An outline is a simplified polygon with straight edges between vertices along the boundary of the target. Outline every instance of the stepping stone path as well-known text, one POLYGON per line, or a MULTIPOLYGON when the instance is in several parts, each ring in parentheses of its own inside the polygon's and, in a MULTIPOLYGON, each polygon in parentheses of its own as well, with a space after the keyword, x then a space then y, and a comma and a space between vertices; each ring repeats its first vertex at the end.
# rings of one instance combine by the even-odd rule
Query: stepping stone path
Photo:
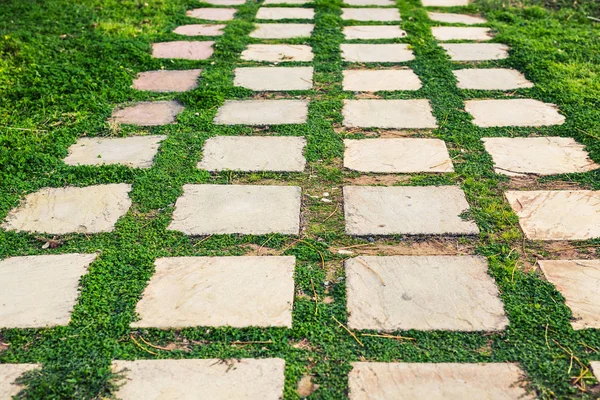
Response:
POLYGON ((234 85, 258 91, 308 90, 312 89, 313 83, 312 79, 313 71, 313 67, 249 67, 245 68, 237 68, 235 71, 234 85))
POLYGON ((17 379, 27 372, 40 368, 40 365, 34 364, 0 364, 0 399, 7 400, 11 399, 19 393, 24 387, 15 383, 17 379))
POLYGON ((560 125, 564 123, 565 117, 559 114, 555 105, 544 103, 540 101, 531 99, 502 99, 500 100, 470 100, 465 102, 465 110, 473 116, 473 124, 482 127, 528 126, 541 126, 560 125))
POLYGON ((410 90, 412 91, 420 89, 422 85, 420 80, 416 74, 410 69, 392 70, 387 70, 378 69, 374 70, 347 70, 343 71, 343 90, 372 92, 381 91, 410 90))
POLYGON ((177 27, 173 32, 177 34, 188 36, 219 36, 223 34, 223 29, 227 26, 223 24, 192 24, 190 25, 185 25, 177 27))
POLYGON ((358 40, 364 39, 368 40, 373 39, 386 39, 401 38, 406 36, 406 32, 397 26, 379 25, 371 25, 367 26, 345 26, 343 31, 346 39, 351 40, 360 39, 358 40))
POLYGON ((143 102, 137 103, 132 106, 121 108, 114 111, 111 118, 114 123, 144 126, 154 126, 170 124, 176 122, 176 116, 185 109, 178 101, 156 101, 154 102, 143 102))
POLYGON ((486 19, 479 17, 470 15, 450 13, 428 12, 429 18, 434 21, 448 23, 457 23, 469 25, 480 24, 486 23, 488 21, 486 19))
POLYGON ((464 89, 487 90, 510 90, 533 87, 534 85, 529 81, 518 71, 510 69, 497 68, 481 69, 467 69, 455 70, 453 73, 457 79, 457 84, 459 88, 464 89))
POLYGON ((314 24, 279 24, 274 23, 270 24, 256 24, 256 30, 251 33, 249 37, 264 39, 282 39, 302 37, 310 37, 314 28, 314 24))
POLYGON ((255 44, 253 45, 248 45, 247 49, 242 52, 241 56, 242 60, 251 61, 279 62, 304 61, 313 61, 313 54, 310 46, 302 45, 290 45, 268 44, 255 44))
POLYGON ((401 21, 400 15, 397 9, 389 8, 390 9, 367 8, 342 8, 342 13, 341 18, 344 20, 367 21, 401 21))
POLYGON ((414 54, 407 44, 341 44, 342 59, 345 61, 354 62, 404 62, 414 60, 414 54))
POLYGON ((152 46, 153 49, 152 56, 156 58, 172 59, 203 60, 211 57, 214 51, 212 47, 214 43, 213 41, 175 41, 171 42, 155 43, 152 46))
POLYGON ((256 15, 256 19, 272 20, 293 19, 314 19, 314 10, 306 8, 283 8, 271 7, 267 8, 263 7, 258 10, 256 15))
POLYGON ((449 43, 440 45, 446 50, 452 61, 477 61, 496 60, 508 58, 508 46, 503 44, 491 43, 449 43))
POLYGON ((190 70, 163 70, 143 72, 135 79, 132 86, 134 89, 147 91, 160 92, 185 92, 195 89, 198 85, 198 80, 202 70, 200 69, 194 69, 190 70))
POLYGON ((480 41, 485 41, 489 40, 493 37, 489 28, 469 27, 445 27, 432 27, 433 36, 438 40, 443 41, 461 40, 480 41))
POLYGON ((342 112, 344 118, 343 125, 347 127, 355 127, 400 128, 436 128, 437 124, 428 100, 372 100, 344 100, 344 104, 342 112))
POLYGON ((214 121, 215 124, 228 125, 242 124, 249 125, 255 125, 298 124, 305 123, 308 115, 308 101, 302 100, 228 100, 218 111, 214 121))
POLYGON ((205 20, 220 21, 229 21, 234 19, 235 14, 237 10, 233 8, 200 8, 198 9, 189 10, 186 14, 188 17, 205 20))

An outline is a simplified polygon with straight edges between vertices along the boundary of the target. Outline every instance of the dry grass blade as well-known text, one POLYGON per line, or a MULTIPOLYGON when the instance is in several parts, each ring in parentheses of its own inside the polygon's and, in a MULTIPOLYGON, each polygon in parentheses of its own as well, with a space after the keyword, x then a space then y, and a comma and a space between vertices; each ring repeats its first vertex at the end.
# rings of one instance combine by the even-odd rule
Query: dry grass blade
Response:
POLYGON ((315 315, 319 314, 318 313, 318 296, 315 289, 314 283, 312 278, 310 279, 313 293, 315 302, 315 315))
POLYGON ((364 347, 364 345, 354 333, 348 328, 333 316, 332 315, 332 319, 337 322, 340 327, 341 327, 351 335, 360 345, 360 346, 364 347))
POLYGON ((394 339, 401 340, 410 340, 414 341, 417 339, 413 338, 396 335, 376 334, 368 334, 364 333, 366 334, 361 334, 361 336, 373 337, 384 338, 394 339))
POLYGON ((135 339, 133 335, 130 335, 131 340, 141 349, 150 354, 154 355, 158 355, 158 353, 152 351, 144 347, 135 339))
POLYGON ((383 286, 387 286, 386 285, 383 279, 377 271, 376 271, 371 267, 364 261, 359 257, 357 257, 356 260, 364 266, 371 271, 378 277, 381 282, 383 286))

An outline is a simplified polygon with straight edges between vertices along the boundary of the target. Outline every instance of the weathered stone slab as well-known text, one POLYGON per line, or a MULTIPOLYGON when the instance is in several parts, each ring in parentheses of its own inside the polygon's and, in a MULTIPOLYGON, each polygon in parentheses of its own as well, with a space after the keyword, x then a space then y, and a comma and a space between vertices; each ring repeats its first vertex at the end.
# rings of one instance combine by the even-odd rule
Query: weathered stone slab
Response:
POLYGON ((565 122, 565 117, 559 113, 555 105, 531 99, 502 99, 500 100, 469 100, 465 102, 465 110, 473 116, 473 124, 482 127, 528 126, 540 126, 561 125, 565 122))
POLYGON ((18 208, 11 210, 1 227, 7 230, 47 233, 60 235, 70 233, 90 233, 109 232, 114 230, 114 226, 118 219, 126 214, 131 205, 131 201, 128 195, 131 190, 131 184, 107 184, 84 187, 46 188, 27 195, 18 208))
POLYGON ((228 125, 242 124, 251 125, 301 124, 305 123, 308 115, 308 100, 227 100, 224 104, 218 111, 214 121, 215 124, 228 125))
POLYGON ((281 39, 305 37, 310 37, 314 28, 314 24, 296 24, 292 23, 286 24, 271 23, 267 24, 256 24, 256 29, 250 35, 250 37, 264 39, 281 39))
POLYGON ((37 364, 0 364, 0 399, 5 400, 11 399, 19 393, 24 387, 15 383, 15 381, 25 373, 41 367, 37 364))
POLYGON ((516 138, 483 138, 484 146, 494 161, 496 173, 512 176, 521 176, 525 174, 551 175, 556 174, 585 172, 600 168, 600 165, 596 164, 589 158, 584 146, 577 143, 573 138, 551 137, 516 138))
POLYGON ((469 4, 470 0, 421 0, 423 6, 428 7, 447 7, 462 6, 466 6, 469 4))
POLYGON ((491 68, 487 69, 468 69, 454 70, 453 72, 457 79, 457 86, 462 89, 491 90, 509 90, 534 87, 534 85, 529 81, 517 70, 500 68, 491 68))
POLYGON ((198 60, 203 60, 211 57, 214 51, 212 47, 214 43, 213 41, 173 41, 171 42, 156 43, 152 44, 153 51, 152 56, 156 58, 198 60))
POLYGON ((212 5, 223 6, 236 6, 245 4, 246 0, 203 0, 201 1, 212 5))
POLYGON ((304 8, 280 7, 260 7, 256 15, 256 19, 271 20, 296 19, 314 19, 314 9, 304 8))
POLYGON ((401 21, 400 15, 397 9, 391 8, 382 9, 374 8, 342 8, 342 13, 341 18, 344 20, 367 21, 401 21))
POLYGON ((194 18, 205 20, 226 21, 233 20, 235 14, 237 10, 233 8, 200 8, 187 11, 186 15, 189 17, 194 18))
POLYGON ((170 124, 176 122, 176 116, 185 109, 178 101, 155 101, 153 102, 140 102, 128 107, 120 108, 113 111, 111 119, 116 123, 144 126, 154 126, 170 124))
POLYGON ((418 90, 422 85, 418 76, 410 69, 385 70, 381 69, 375 70, 347 70, 343 71, 343 90, 372 92, 381 91, 410 90, 418 90))
POLYGON ((415 58, 413 51, 409 48, 407 44, 341 44, 342 57, 344 61, 357 62, 404 62, 413 60, 415 58))
POLYGON ((299 222, 301 191, 299 187, 286 186, 218 185, 183 185, 184 193, 176 202, 173 220, 167 229, 180 231, 189 235, 232 234, 259 234, 278 233, 294 235, 299 234, 299 222))
POLYGON ((96 254, 63 254, 52 255, 13 257, 0 261, 0 328, 41 328, 67 325, 70 321, 71 313, 79 295, 79 279, 86 273, 88 266, 96 259, 96 254))
POLYGON ((598 381, 600 381, 600 361, 591 361, 590 363, 592 371, 598 381))
POLYGON ((280 400, 283 396, 285 360, 273 358, 271 359, 233 359, 229 360, 211 359, 177 359, 124 361, 118 360, 112 362, 113 373, 124 373, 123 385, 119 387, 116 397, 123 400, 160 399, 194 400, 201 398, 215 400, 251 400, 255 399, 280 400))
POLYGON ((343 188, 344 198, 344 207, 346 226, 345 230, 347 234, 354 235, 431 234, 452 234, 463 235, 478 234, 479 230, 474 222, 461 219, 460 214, 470 209, 464 194, 460 188, 453 186, 439 186, 417 187, 411 186, 391 187, 347 186, 343 188))
POLYGON ((508 58, 509 54, 508 53, 509 47, 503 44, 493 43, 445 43, 439 45, 444 48, 453 61, 478 61, 495 60, 508 58))
POLYGON ((234 85, 258 91, 277 91, 300 90, 308 90, 312 89, 313 83, 313 67, 244 67, 242 68, 236 68, 235 72, 234 85))
POLYGON ((486 19, 477 16, 462 14, 450 13, 428 12, 429 18, 434 21, 448 23, 459 23, 469 25, 488 23, 486 19))
POLYGON ((344 4, 351 6, 394 6, 395 4, 394 0, 344 0, 344 4))
POLYGON ((350 40, 359 39, 386 39, 401 38, 406 36, 406 31, 402 30, 399 26, 385 25, 370 25, 366 26, 345 26, 343 31, 346 39, 350 40))
POLYGON ((223 30, 227 27, 223 24, 191 24, 177 27, 174 31, 174 33, 187 36, 219 36, 223 34, 223 30))
POLYGON ((528 239, 535 240, 585 240, 595 238, 600 238, 600 191, 578 190, 566 190, 562 191, 506 191, 506 196, 511 206, 519 218, 520 225, 528 239))
POLYGON ((472 400, 534 400, 536 395, 527 392, 525 374, 516 364, 508 363, 482 363, 478 364, 444 363, 393 363, 355 362, 349 376, 349 400, 365 400, 369 399, 388 400, 447 400, 451 399, 472 400))
POLYGON ((600 292, 598 289, 600 286, 600 260, 539 260, 538 262, 545 276, 556 288, 566 300, 566 304, 572 311, 574 320, 571 323, 574 329, 600 329, 600 292))
POLYGON ((428 100, 369 100, 344 100, 344 106, 342 112, 344 118, 343 125, 350 127, 405 128, 436 128, 437 124, 428 100))
POLYGON ((350 169, 363 172, 390 173, 435 172, 452 172, 454 168, 444 141, 437 139, 407 138, 393 138, 391 139, 379 139, 345 140, 344 167, 350 169))
POLYGON ((481 41, 485 41, 489 40, 493 37, 491 29, 480 27, 462 27, 441 26, 437 27, 432 27, 433 36, 440 41, 462 40, 481 41))
POLYGON ((300 61, 313 61, 312 47, 305 45, 294 45, 272 44, 251 44, 242 52, 241 56, 242 60, 251 61, 281 62, 300 61))
POLYGON ((303 150, 306 145, 306 140, 301 137, 252 137, 230 136, 218 136, 207 140, 204 145, 202 161, 198 164, 198 168, 210 171, 235 170, 248 171, 289 171, 300 172, 304 170, 306 161, 303 155, 303 150))
POLYGON ((264 5, 285 4, 302 5, 312 3, 312 0, 266 0, 261 4, 264 5))
POLYGON ((195 89, 198 85, 198 80, 202 70, 200 69, 194 69, 190 70, 162 70, 142 72, 138 74, 138 76, 134 81, 132 86, 134 89, 147 91, 162 92, 183 92, 195 89))

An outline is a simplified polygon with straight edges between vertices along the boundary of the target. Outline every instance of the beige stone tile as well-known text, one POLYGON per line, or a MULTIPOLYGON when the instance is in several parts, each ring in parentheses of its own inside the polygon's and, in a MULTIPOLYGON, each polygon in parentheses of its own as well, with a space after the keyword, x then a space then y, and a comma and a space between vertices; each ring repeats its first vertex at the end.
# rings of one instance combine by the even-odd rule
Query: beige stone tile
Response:
POLYGON ((554 104, 544 103, 540 101, 531 99, 503 99, 499 100, 469 100, 465 102, 465 110, 473 116, 473 124, 482 127, 528 126, 540 126, 561 125, 565 122, 565 117, 559 113, 557 108, 554 104))
POLYGON ((344 0, 344 4, 346 5, 353 6, 394 6, 396 1, 392 0, 344 0))
POLYGON ((398 69, 392 70, 379 69, 375 70, 347 70, 343 71, 343 90, 372 92, 381 91, 410 90, 418 90, 422 85, 418 76, 410 69, 398 69))
POLYGON ((310 90, 313 86, 313 67, 243 67, 235 69, 234 85, 239 86, 258 91, 277 91, 300 90, 310 90))
POLYGON ((13 257, 0 261, 0 328, 41 328, 67 325, 70 321, 71 313, 79 295, 79 280, 87 271, 88 266, 95 260, 97 254, 63 254, 52 255, 13 257))
POLYGON ((305 123, 308 115, 308 100, 227 100, 224 104, 218 111, 214 121, 215 124, 228 125, 233 125, 240 124, 261 126, 266 125, 291 124, 300 124, 305 123))
POLYGON ((296 19, 314 19, 314 10, 309 8, 276 7, 260 7, 256 15, 256 19, 271 20, 296 19))
POLYGON ((233 20, 237 10, 233 8, 200 8, 187 11, 186 15, 189 17, 194 18, 205 20, 222 21, 226 21, 233 20))
POLYGON ((600 361, 591 361, 590 364, 592 371, 598 381, 600 381, 600 361))
POLYGON ((177 27, 174 31, 174 33, 187 36, 219 36, 223 34, 223 30, 226 28, 226 24, 191 24, 177 27))
POLYGON ((406 32, 398 26, 384 25, 370 25, 366 26, 346 26, 343 31, 346 39, 350 40, 359 39, 386 39, 401 38, 406 36, 406 32))
POLYGON ((312 0, 266 0, 261 4, 264 5, 287 4, 296 5, 301 5, 308 4, 312 3, 312 0))
POLYGON ((404 234, 412 235, 429 234, 448 234, 465 235, 478 234, 479 230, 474 222, 461 219, 460 214, 470 209, 464 194, 460 188, 453 186, 438 186, 418 187, 414 186, 394 187, 346 186, 343 190, 344 196, 345 230, 348 235, 381 235, 404 234))
POLYGON ((429 18, 434 21, 448 23, 458 23, 470 25, 478 24, 487 23, 487 20, 482 17, 464 14, 448 13, 432 12, 428 12, 429 18))
POLYGON ((207 59, 212 56, 213 52, 214 52, 212 47, 214 43, 213 41, 173 41, 171 42, 155 43, 151 45, 153 49, 152 56, 155 58, 176 59, 199 60, 207 59))
POLYGON ((250 44, 241 54, 241 59, 248 61, 282 62, 299 61, 303 61, 307 62, 313 60, 312 47, 305 45, 294 45, 272 44, 250 44))
POLYGON ((232 234, 259 234, 278 233, 295 235, 299 233, 299 222, 301 195, 300 187, 286 186, 232 185, 184 185, 183 194, 176 203, 172 222, 167 229, 179 231, 189 235, 232 234))
POLYGON ((405 128, 436 128, 437 124, 428 100, 368 100, 344 100, 344 104, 342 112, 344 118, 343 125, 350 127, 405 128))
POLYGON ((457 79, 457 86, 462 89, 489 90, 509 90, 533 87, 533 84, 529 81, 517 70, 500 68, 479 69, 473 68, 452 71, 457 79))
POLYGON ((483 138, 484 146, 494 161, 496 173, 512 176, 522 176, 526 174, 551 175, 556 174, 585 172, 600 168, 600 165, 596 164, 589 158, 584 146, 577 143, 573 138, 551 137, 511 138, 499 138, 483 138))
POLYGON ((440 41, 462 40, 479 41, 485 41, 489 40, 493 37, 491 29, 480 27, 463 27, 442 26, 438 27, 432 27, 433 36, 440 41))
POLYGON ((354 62, 404 62, 413 60, 415 58, 413 51, 409 48, 407 44, 341 44, 342 59, 345 61, 354 62))
POLYGON ((493 43, 444 43, 439 45, 444 48, 453 61, 478 61, 495 60, 508 58, 509 54, 508 53, 509 47, 503 44, 493 43))
POLYGON ((562 191, 506 191, 506 196, 511 206, 519 218, 520 225, 528 239, 535 240, 585 240, 595 238, 600 238, 600 191, 578 190, 566 190, 562 191))
POLYGON ((0 364, 0 399, 5 400, 11 399, 19 393, 24 387, 15 383, 15 381, 25 373, 41 367, 40 365, 36 364, 0 364))
POLYGON ((431 6, 432 7, 445 7, 464 6, 468 5, 470 2, 470 0, 421 0, 423 6, 427 7, 431 6))
POLYGON ((285 360, 273 358, 271 359, 232 359, 228 360, 212 359, 178 359, 162 360, 112 361, 113 373, 124 373, 116 397, 123 400, 158 399, 196 400, 200 398, 215 400, 252 400, 256 399, 267 400, 280 400, 283 396, 285 360))
POLYGON ((245 4, 246 0, 203 0, 201 1, 212 5, 223 6, 237 6, 245 4))
POLYGON ((154 101, 152 102, 138 102, 131 106, 115 109, 112 114, 111 120, 117 123, 144 126, 157 126, 170 124, 176 122, 176 116, 184 110, 183 105, 176 101, 154 101))
POLYGON ((400 15, 397 9, 393 8, 382 9, 374 8, 342 8, 342 13, 341 18, 344 20, 367 21, 401 21, 400 15))
POLYGON ((138 76, 134 81, 132 86, 134 89, 147 91, 162 92, 183 92, 195 89, 198 85, 198 80, 202 70, 200 69, 194 69, 190 70, 162 70, 142 72, 138 74, 138 76))
POLYGON ((264 39, 282 39, 304 37, 310 37, 314 28, 314 24, 297 24, 291 23, 287 24, 271 23, 266 24, 255 24, 257 28, 250 35, 250 37, 264 39))
POLYGON ((96 233, 113 231, 115 225, 119 218, 126 214, 131 205, 129 194, 132 185, 126 184, 107 184, 84 187, 46 188, 41 189, 37 192, 28 194, 18 207, 10 211, 1 227, 8 230, 46 233, 60 235, 70 233, 96 233))

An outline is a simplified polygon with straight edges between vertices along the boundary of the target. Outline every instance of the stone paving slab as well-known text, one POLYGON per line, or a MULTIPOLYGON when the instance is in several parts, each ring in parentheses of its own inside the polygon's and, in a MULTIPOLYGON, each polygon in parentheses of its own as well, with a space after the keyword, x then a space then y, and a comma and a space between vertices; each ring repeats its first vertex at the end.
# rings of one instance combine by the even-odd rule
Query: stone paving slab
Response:
POLYGON ((395 4, 394 0, 344 0, 344 4, 351 6, 394 6, 395 4))
POLYGON ((12 257, 0 261, 0 328, 41 328, 67 325, 70 321, 71 313, 79 295, 79 280, 87 271, 88 266, 95 260, 97 254, 62 254, 60 255, 51 255, 12 257))
POLYGON ((592 371, 598 381, 600 381, 600 361, 591 361, 590 364, 592 371))
POLYGON ((210 171, 234 170, 243 171, 279 171, 302 172, 306 163, 303 153, 307 141, 302 137, 251 137, 229 136, 218 136, 207 140, 204 145, 202 161, 198 163, 198 168, 210 171))
POLYGON ((341 44, 342 59, 345 61, 354 62, 404 62, 414 60, 414 54, 407 44, 341 44))
POLYGON ((421 0, 423 6, 426 7, 446 7, 463 6, 467 6, 470 2, 470 0, 421 0))
POLYGON ((442 26, 438 27, 432 27, 433 36, 440 41, 462 40, 479 41, 485 41, 489 40, 493 37, 491 29, 480 27, 463 27, 442 26))
POLYGON ((347 70, 343 71, 343 90, 372 92, 383 91, 410 90, 418 90, 422 85, 418 76, 410 69, 402 69, 390 70, 379 69, 375 70, 347 70))
POLYGON ((406 37, 407 33, 398 26, 380 25, 370 25, 366 26, 350 26, 344 27, 343 31, 346 39, 350 40, 359 39, 389 39, 406 37))
POLYGON ((314 28, 314 24, 291 24, 293 23, 286 24, 271 23, 267 24, 255 24, 257 29, 250 33, 249 37, 264 39, 281 39, 305 37, 310 37, 314 28))
POLYGON ((264 5, 287 4, 294 5, 301 5, 308 4, 312 3, 312 0, 266 0, 261 4, 264 5))
POLYGON ((112 114, 111 120, 116 123, 144 126, 157 126, 170 124, 176 122, 176 116, 181 113, 184 109, 183 105, 176 101, 155 101, 151 102, 138 102, 131 106, 115 109, 112 114))
POLYGON ((241 59, 248 61, 282 62, 289 62, 293 61, 306 62, 314 60, 313 59, 312 47, 305 45, 294 45, 272 44, 250 44, 241 54, 241 59))
POLYGON ((474 222, 461 219, 460 214, 470 209, 464 194, 460 188, 454 186, 404 187, 389 187, 347 186, 343 188, 345 221, 346 222, 345 233, 352 235, 381 235, 404 234, 412 235, 429 234, 441 234, 464 235, 478 234, 479 230, 474 222))
POLYGON ((84 187, 43 188, 36 192, 28 194, 18 207, 10 211, 2 225, 2 229, 19 231, 36 232, 60 235, 70 233, 88 233, 111 232, 119 218, 126 214, 131 205, 129 195, 131 184, 107 184, 84 187))
POLYGON ((245 4, 246 0, 203 0, 201 1, 212 5, 223 6, 236 6, 245 4))
POLYGON ((93 138, 81 138, 69 148, 69 154, 63 161, 68 165, 96 165, 119 164, 136 168, 148 168, 152 167, 155 156, 162 141, 166 139, 166 136, 153 135, 151 136, 137 136, 122 138, 105 138, 101 137, 93 138))
POLYGON ((446 13, 432 12, 428 12, 429 18, 434 21, 448 23, 459 23, 469 25, 487 23, 487 20, 481 17, 466 14, 446 13))
POLYGON ((506 196, 511 206, 519 218, 520 225, 524 232, 527 239, 534 240, 585 240, 595 238, 600 238, 600 191, 578 190, 568 190, 542 191, 507 191, 506 196))
POLYGON ((307 121, 309 100, 227 100, 222 107, 220 107, 213 123, 223 125, 233 125, 240 124, 260 126, 267 125, 290 124, 301 124, 307 121))
POLYGON ((502 99, 500 100, 471 100, 465 101, 465 110, 473 116, 472 123, 480 127, 532 126, 540 126, 561 125, 565 122, 565 117, 559 113, 555 105, 531 99, 502 99))
POLYGON ((183 194, 176 203, 172 221, 168 229, 182 232, 189 235, 229 234, 260 234, 277 233, 293 235, 298 235, 300 227, 299 223, 301 196, 301 191, 300 187, 286 186, 232 185, 184 185, 183 194))
POLYGON ((223 31, 227 25, 223 24, 191 24, 177 27, 173 32, 177 34, 188 36, 218 36, 223 35, 223 31))
POLYGON ((313 67, 244 67, 235 69, 234 85, 243 87, 257 91, 277 91, 300 90, 310 90, 313 86, 313 67))
POLYGON ((211 359, 185 359, 125 361, 119 360, 113 361, 112 368, 114 373, 124 372, 123 385, 119 387, 116 397, 123 400, 158 399, 166 400, 170 399, 185 400, 207 399, 216 400, 252 400, 256 399, 269 400, 280 400, 283 396, 285 360, 273 358, 271 359, 233 359, 229 360, 211 359))
POLYGON ((314 19, 314 9, 304 8, 280 7, 260 7, 256 15, 256 19, 271 20, 296 19, 314 19))
POLYGON ((355 362, 349 376, 349 400, 448 400, 452 399, 469 400, 532 400, 536 397, 526 390, 525 374, 517 364, 509 363, 397 363, 355 362))
POLYGON ((0 364, 0 399, 7 400, 11 399, 19 393, 25 387, 15 384, 15 381, 25 373, 41 367, 39 364, 0 364))
POLYGON ((211 57, 214 51, 212 47, 214 43, 213 41, 173 41, 171 42, 155 43, 151 45, 153 50, 152 55, 154 58, 169 59, 203 60, 211 57))
POLYGON ((576 173, 585 172, 600 168, 600 165, 594 163, 589 157, 584 145, 579 144, 573 138, 551 137, 542 137, 516 138, 482 138, 483 142, 487 152, 491 155, 494 162, 496 173, 512 176, 522 176, 526 174, 551 175, 566 173, 576 173))
POLYGON ((366 100, 344 100, 344 104, 342 112, 344 118, 343 125, 349 127, 367 127, 390 128, 437 128, 437 123, 428 100, 376 100, 368 99, 366 100))
POLYGON ((233 20, 237 10, 233 8, 200 8, 187 11, 186 15, 189 17, 199 19, 205 20, 222 21, 226 21, 233 20))
POLYGON ((391 8, 384 9, 372 8, 342 8, 342 13, 341 18, 344 20, 367 21, 401 21, 400 15, 397 9, 391 8))
POLYGON ((457 86, 462 89, 489 90, 509 90, 534 87, 534 85, 529 81, 517 70, 500 68, 476 69, 466 69, 456 70, 452 71, 457 79, 457 86))
POLYGON ((508 53, 509 47, 503 44, 493 43, 445 43, 439 45, 444 48, 453 61, 477 61, 496 60, 508 58, 509 54, 508 53))
POLYGON ((139 73, 137 77, 133 82, 132 87, 138 90, 161 92, 183 92, 195 89, 198 85, 198 80, 202 70, 200 69, 192 69, 190 70, 160 70, 143 72, 139 73))
POLYGON ((469 256, 361 256, 345 260, 348 319, 349 329, 386 331, 409 330, 493 331, 503 330, 508 324, 495 282, 487 273, 488 265, 484 258, 469 256))
POLYGON ((292 308, 294 296, 294 279, 295 257, 261 256, 248 256, 246 257, 175 257, 158 259, 155 264, 156 270, 136 307, 140 320, 132 323, 132 327, 155 328, 181 328, 203 326, 229 326, 238 328, 251 327, 292 327, 292 308))
POLYGON ((600 260, 539 260, 538 263, 545 276, 556 288, 566 300, 566 305, 571 309, 574 319, 571 323, 574 329, 600 329, 600 323, 600 279, 600 260))

